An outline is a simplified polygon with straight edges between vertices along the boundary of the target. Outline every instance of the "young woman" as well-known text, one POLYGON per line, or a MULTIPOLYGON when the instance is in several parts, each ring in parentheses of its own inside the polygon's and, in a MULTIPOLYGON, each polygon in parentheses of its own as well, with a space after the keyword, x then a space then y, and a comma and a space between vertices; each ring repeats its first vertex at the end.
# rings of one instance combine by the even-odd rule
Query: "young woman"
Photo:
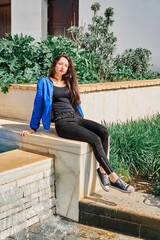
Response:
POLYGON ((69 139, 83 141, 89 143, 92 147, 96 158, 100 166, 97 170, 97 175, 99 179, 101 185, 104 190, 108 192, 110 188, 110 186, 120 191, 129 193, 134 191, 134 187, 133 187, 121 180, 113 170, 107 158, 108 154, 108 142, 109 137, 107 129, 104 126, 93 121, 84 119, 84 116, 81 107, 80 102, 81 104, 77 81, 75 69, 73 65, 72 60, 66 55, 60 55, 54 59, 49 70, 49 77, 47 77, 40 79, 37 85, 37 93, 35 98, 33 111, 30 124, 30 129, 22 132, 21 133, 22 136, 26 136, 28 134, 36 132, 36 130, 39 128, 41 117, 44 129, 49 130, 51 121, 51 111, 53 111, 53 115, 55 124, 55 128, 58 136, 69 139), (110 179, 110 185, 109 187, 108 175, 110 179))

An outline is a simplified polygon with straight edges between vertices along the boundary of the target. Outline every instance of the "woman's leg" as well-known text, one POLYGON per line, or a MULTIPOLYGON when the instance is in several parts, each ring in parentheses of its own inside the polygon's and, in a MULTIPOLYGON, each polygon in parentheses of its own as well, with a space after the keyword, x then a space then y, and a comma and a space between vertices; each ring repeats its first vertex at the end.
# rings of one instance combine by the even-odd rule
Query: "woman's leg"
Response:
POLYGON ((108 175, 112 173, 113 171, 105 153, 101 140, 101 139, 97 134, 82 126, 77 122, 69 122, 64 120, 60 120, 56 125, 56 129, 57 133, 60 137, 62 137, 74 140, 84 141, 89 143, 92 147, 96 158, 99 163, 103 168, 108 175))
POLYGON ((106 155, 108 156, 109 146, 109 135, 107 129, 107 128, 100 124, 94 121, 89 120, 85 119, 82 119, 77 123, 81 126, 93 132, 100 137, 103 147, 104 150, 106 155))
MULTIPOLYGON (((107 128, 100 124, 94 121, 89 120, 85 119, 81 119, 78 124, 81 126, 82 126, 98 135, 101 139, 101 140, 103 147, 104 150, 108 160, 109 160, 109 135, 107 129, 107 128)), ((104 169, 103 169, 101 165, 100 166, 100 172, 105 174, 106 173, 104 169)))
MULTIPOLYGON (((101 139, 98 135, 91 131, 77 124, 80 121, 70 122, 64 120, 60 120, 58 124, 56 124, 56 128, 57 134, 61 137, 67 138, 69 139, 83 141, 87 142, 92 146, 95 156, 97 160, 108 175, 109 175, 110 179, 110 183, 112 187, 123 192, 133 192, 135 188, 131 186, 120 179, 112 169, 110 164, 108 160, 102 145, 101 139)), ((106 190, 104 184, 104 182, 102 186, 107 192, 108 190, 106 186, 106 190)), ((100 174, 101 177, 104 174, 100 174)))

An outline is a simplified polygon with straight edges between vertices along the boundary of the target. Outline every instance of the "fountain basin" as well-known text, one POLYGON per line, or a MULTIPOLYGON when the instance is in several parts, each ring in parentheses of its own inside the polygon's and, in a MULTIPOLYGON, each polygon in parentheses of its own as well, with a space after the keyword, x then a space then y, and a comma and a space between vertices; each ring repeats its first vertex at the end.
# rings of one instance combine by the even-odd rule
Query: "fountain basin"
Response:
POLYGON ((78 221, 79 219, 79 201, 92 193, 97 191, 101 188, 98 180, 96 176, 96 169, 98 164, 94 157, 93 152, 91 148, 88 143, 83 142, 70 140, 58 137, 53 126, 52 125, 50 131, 44 131, 41 126, 38 131, 34 134, 27 135, 26 137, 22 137, 20 134, 21 131, 29 128, 28 124, 24 122, 11 119, 6 119, 2 118, 0 121, 0 143, 2 143, 16 146, 23 150, 35 152, 39 154, 44 154, 49 157, 53 158, 55 161, 55 173, 54 177, 55 181, 55 186, 58 214, 73 220, 78 221))
POLYGON ((54 180, 54 158, 47 157, 39 154, 24 151, 20 150, 13 150, 13 151, 2 153, 0 155, 0 238, 1 240, 22 230, 30 226, 47 218, 55 213, 55 209, 56 201, 55 197, 54 180))

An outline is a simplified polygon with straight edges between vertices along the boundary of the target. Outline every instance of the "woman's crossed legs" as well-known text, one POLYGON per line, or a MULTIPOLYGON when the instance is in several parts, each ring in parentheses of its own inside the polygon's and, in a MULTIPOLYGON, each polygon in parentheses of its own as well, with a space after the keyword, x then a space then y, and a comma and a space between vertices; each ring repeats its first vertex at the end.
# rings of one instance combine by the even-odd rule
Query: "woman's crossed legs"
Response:
POLYGON ((107 129, 102 125, 96 122, 89 120, 77 117, 73 118, 70 118, 62 119, 56 123, 56 131, 59 136, 65 138, 74 140, 83 141, 89 143, 92 147, 96 158, 100 165, 100 169, 97 169, 97 173, 100 180, 101 186, 102 186, 104 190, 109 191, 109 190, 106 172, 108 174, 110 178, 110 182, 111 186, 121 191, 126 192, 133 192, 134 188, 122 181, 113 170, 111 166, 107 157, 108 156, 109 144, 109 137, 107 129))

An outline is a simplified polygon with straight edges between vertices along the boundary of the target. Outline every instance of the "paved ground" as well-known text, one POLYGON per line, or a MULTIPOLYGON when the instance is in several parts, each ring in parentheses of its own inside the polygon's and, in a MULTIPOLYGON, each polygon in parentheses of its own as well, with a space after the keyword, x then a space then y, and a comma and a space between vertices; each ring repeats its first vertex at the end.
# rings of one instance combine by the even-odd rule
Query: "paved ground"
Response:
POLYGON ((106 240, 110 239, 115 240, 137 240, 137 238, 135 238, 112 232, 90 227, 72 222, 66 221, 65 219, 61 219, 58 215, 57 217, 53 217, 49 219, 42 224, 37 224, 29 228, 28 231, 25 230, 15 236, 9 237, 5 240, 87 240, 106 240))

